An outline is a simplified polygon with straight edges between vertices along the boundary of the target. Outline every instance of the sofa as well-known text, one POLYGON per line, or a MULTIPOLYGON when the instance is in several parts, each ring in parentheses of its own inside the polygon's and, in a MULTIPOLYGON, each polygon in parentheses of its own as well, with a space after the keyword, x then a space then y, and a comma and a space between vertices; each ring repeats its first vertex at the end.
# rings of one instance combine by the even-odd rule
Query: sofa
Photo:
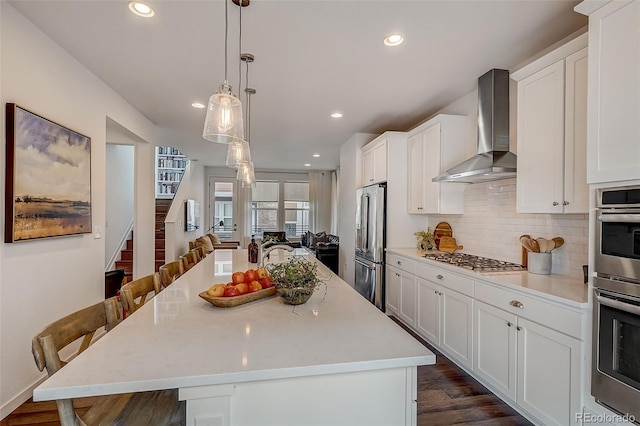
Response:
POLYGON ((332 270, 336 274, 338 274, 339 266, 339 237, 335 235, 325 233, 327 232, 312 233, 308 231, 301 238, 302 246, 315 255, 317 259, 332 270))
POLYGON ((262 248, 267 248, 273 245, 282 244, 288 245, 294 248, 301 248, 301 243, 289 241, 286 237, 286 231, 264 231, 262 239, 264 241, 267 237, 271 237, 275 242, 267 244, 262 248))

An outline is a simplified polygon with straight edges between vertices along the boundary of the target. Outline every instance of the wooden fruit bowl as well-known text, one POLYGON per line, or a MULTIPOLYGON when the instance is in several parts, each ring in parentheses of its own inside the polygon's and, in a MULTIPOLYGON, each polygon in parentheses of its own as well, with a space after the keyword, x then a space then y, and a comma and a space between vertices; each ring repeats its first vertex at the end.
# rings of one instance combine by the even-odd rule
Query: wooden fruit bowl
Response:
POLYGON ((198 294, 200 297, 213 305, 217 307, 226 308, 233 307, 258 300, 264 298, 276 295, 276 287, 271 287, 259 291, 238 296, 228 297, 217 297, 209 296, 206 290, 198 294))

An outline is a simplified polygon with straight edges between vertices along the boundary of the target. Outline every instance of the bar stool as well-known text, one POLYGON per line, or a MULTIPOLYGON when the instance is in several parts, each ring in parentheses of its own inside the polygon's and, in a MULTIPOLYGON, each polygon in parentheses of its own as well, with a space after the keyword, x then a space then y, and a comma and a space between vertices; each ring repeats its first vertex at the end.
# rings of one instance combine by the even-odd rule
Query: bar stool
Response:
POLYGON ((185 272, 183 263, 181 260, 178 260, 167 263, 159 267, 160 280, 162 287, 165 288, 172 283, 185 272))
POLYGON ((142 306, 146 301, 149 294, 153 292, 153 295, 157 295, 162 290, 159 273, 155 273, 130 282, 122 286, 120 293, 122 306, 126 317, 130 315, 142 306))
MULTIPOLYGON (((109 395, 92 406, 81 418, 74 409, 72 399, 56 400, 59 415, 62 426, 129 424, 174 425, 184 424, 186 417, 186 408, 184 402, 178 401, 177 390, 158 391, 109 395)), ((93 342, 96 332, 103 328, 108 332, 120 322, 118 303, 114 297, 103 301, 66 316, 48 325, 32 339, 32 351, 37 368, 41 371, 46 368, 49 376, 53 375, 76 356, 88 348, 93 342), (82 337, 78 352, 68 361, 61 360, 59 352, 82 337)))

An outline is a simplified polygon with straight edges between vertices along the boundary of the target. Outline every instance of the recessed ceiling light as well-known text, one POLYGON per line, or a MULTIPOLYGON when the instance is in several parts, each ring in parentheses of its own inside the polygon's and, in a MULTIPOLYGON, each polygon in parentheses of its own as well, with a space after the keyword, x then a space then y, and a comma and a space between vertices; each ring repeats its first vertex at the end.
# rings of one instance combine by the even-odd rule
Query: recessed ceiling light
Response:
POLYGON ((309 167, 312 165, 309 163, 304 164, 305 167, 309 167))
POLYGON ((315 152, 312 156, 316 158, 320 157, 320 154, 316 153, 315 152))
POLYGON ((343 114, 339 112, 335 112, 331 114, 331 117, 334 118, 339 118, 343 117, 343 114))
POLYGON ((191 103, 192 107, 201 109, 207 107, 203 104, 198 102, 191 103))
POLYGON ((403 36, 398 33, 394 33, 396 34, 391 34, 387 36, 384 40, 384 44, 388 46, 396 46, 400 45, 403 41, 403 36))
POLYGON ((148 18, 153 17, 155 13, 153 9, 148 5, 144 3, 135 1, 129 3, 129 9, 135 14, 139 16, 148 18))

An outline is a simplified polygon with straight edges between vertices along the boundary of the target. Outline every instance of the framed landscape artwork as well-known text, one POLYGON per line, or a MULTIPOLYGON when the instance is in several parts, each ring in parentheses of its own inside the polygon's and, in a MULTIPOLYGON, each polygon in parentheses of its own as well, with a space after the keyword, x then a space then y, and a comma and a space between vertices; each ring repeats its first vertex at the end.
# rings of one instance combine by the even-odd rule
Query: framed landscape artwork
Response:
POLYGON ((88 233, 92 232, 91 211, 91 139, 83 135, 38 115, 12 103, 6 103, 6 146, 5 231, 5 243, 88 233))

